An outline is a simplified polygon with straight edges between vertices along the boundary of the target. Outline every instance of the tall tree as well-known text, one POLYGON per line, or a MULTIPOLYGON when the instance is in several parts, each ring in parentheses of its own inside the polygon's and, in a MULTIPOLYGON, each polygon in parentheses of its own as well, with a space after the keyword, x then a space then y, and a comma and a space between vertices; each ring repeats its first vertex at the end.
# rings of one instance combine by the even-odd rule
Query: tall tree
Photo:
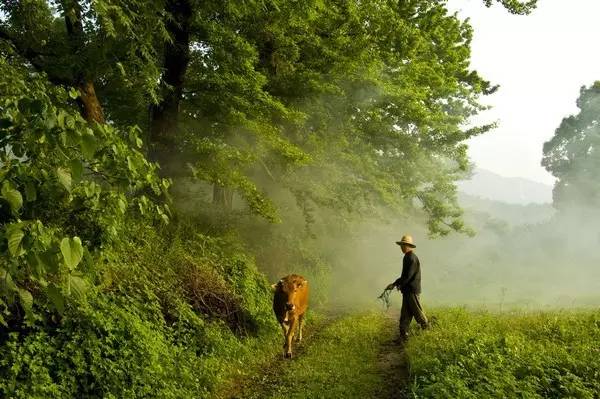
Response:
MULTIPOLYGON (((334 207, 351 212, 369 213, 381 205, 407 211, 417 201, 430 218, 432 233, 463 229, 453 183, 467 168, 465 140, 490 128, 462 129, 466 119, 482 108, 477 103, 478 96, 491 92, 493 88, 468 68, 471 31, 467 24, 448 14, 443 1, 432 0, 360 2, 356 0, 306 1, 259 0, 236 2, 181 0, 95 0, 27 1, 13 0, 1 3, 4 16, 0 21, 0 35, 18 51, 27 67, 43 72, 57 85, 78 87, 82 114, 90 121, 108 120, 120 126, 138 124, 146 131, 152 158, 161 161, 164 175, 192 175, 213 185, 213 201, 230 207, 233 189, 253 211, 275 221, 278 217, 265 189, 284 186, 304 204, 334 207)), ((513 13, 528 13, 535 1, 498 0, 513 13)))
POLYGON ((567 210, 571 208, 593 208, 598 209, 600 205, 600 181, 598 177, 600 172, 600 82, 596 82, 589 87, 582 87, 577 101, 578 113, 564 118, 551 140, 544 144, 542 164, 550 173, 558 179, 553 190, 553 196, 554 206, 560 210, 567 210))
POLYGON ((103 123, 107 117, 98 94, 97 85, 103 86, 110 80, 128 74, 128 80, 135 80, 151 93, 156 85, 158 69, 155 65, 154 40, 164 34, 155 1, 91 1, 87 0, 33 1, 10 0, 1 3, 0 10, 5 14, 0 23, 0 38, 8 41, 30 67, 46 74, 52 83, 66 87, 76 87, 79 92, 78 102, 85 120, 103 123))
POLYGON ((394 2, 378 1, 367 4, 353 1, 333 1, 325 5, 319 2, 291 3, 266 11, 270 17, 249 24, 242 32, 252 39, 259 51, 259 70, 268 77, 267 91, 287 106, 305 116, 304 123, 286 126, 284 133, 311 156, 313 164, 285 177, 286 184, 302 201, 352 212, 373 213, 380 205, 406 211, 417 201, 428 216, 432 233, 446 234, 449 230, 463 230, 454 183, 468 167, 464 140, 487 130, 489 126, 468 130, 462 128, 464 122, 481 108, 476 101, 478 96, 493 91, 493 87, 468 68, 471 28, 449 13, 441 3, 433 1, 394 2))
MULTIPOLYGON (((166 41, 163 56, 163 71, 161 80, 162 96, 159 102, 151 105, 150 140, 152 144, 151 158, 161 161, 161 156, 172 151, 175 145, 180 109, 180 103, 182 98, 186 71, 190 60, 191 23, 193 18, 194 6, 190 0, 167 0, 165 4, 166 20, 166 27, 170 39, 166 41)), ((162 157, 162 164, 166 166, 166 158, 162 157)))

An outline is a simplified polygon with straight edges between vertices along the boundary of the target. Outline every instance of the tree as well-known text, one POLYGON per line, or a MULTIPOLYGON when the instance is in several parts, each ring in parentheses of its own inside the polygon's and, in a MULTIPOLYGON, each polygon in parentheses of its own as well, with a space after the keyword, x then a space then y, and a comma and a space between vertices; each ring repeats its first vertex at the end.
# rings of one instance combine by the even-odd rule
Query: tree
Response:
MULTIPOLYGON (((537 4, 537 0, 529 0, 525 1, 513 0, 494 0, 503 5, 507 10, 513 14, 523 15, 528 14, 534 10, 537 4)), ((491 7, 493 3, 493 0, 484 0, 484 4, 488 7, 491 7)))
POLYGON ((135 85, 142 87, 150 93, 154 93, 159 70, 155 64, 154 40, 165 36, 158 1, 99 1, 77 0, 27 1, 12 0, 2 2, 0 9, 6 16, 0 23, 0 38, 8 42, 31 68, 46 74, 51 82, 62 87, 76 87, 80 93, 77 99, 82 114, 87 121, 103 123, 107 116, 98 93, 107 82, 124 86, 135 85))
MULTIPOLYGON (((471 28, 446 11, 443 1, 433 0, 359 2, 355 0, 305 1, 258 0, 237 2, 183 0, 117 1, 64 0, 31 2, 12 0, 1 5, 6 17, 0 21, 0 34, 22 58, 24 67, 45 73, 54 85, 78 87, 82 115, 89 121, 113 123, 120 127, 135 125, 142 127, 151 159, 159 161, 163 176, 194 177, 213 186, 213 202, 230 209, 234 190, 251 211, 274 221, 280 219, 267 191, 283 189, 293 192, 304 210, 316 205, 369 215, 381 205, 406 213, 416 205, 429 216, 432 234, 463 229, 454 183, 468 169, 465 140, 490 128, 463 129, 466 120, 481 109, 477 97, 494 91, 490 84, 468 68, 471 28)), ((528 13, 536 2, 499 1, 513 13, 528 13)))
POLYGON ((512 14, 521 15, 527 15, 531 13, 537 6, 537 0, 528 0, 524 1, 518 0, 483 0, 484 5, 489 8, 493 6, 495 2, 500 4, 507 10, 512 14))
POLYGON ((155 104, 151 104, 150 140, 153 146, 151 157, 166 166, 167 162, 163 156, 161 162, 161 154, 164 155, 175 148, 176 135, 179 127, 178 123, 186 71, 190 60, 191 26, 194 8, 192 2, 188 0, 166 0, 165 5, 165 11, 167 16, 166 27, 170 39, 165 42, 163 57, 163 71, 161 80, 162 92, 162 98, 155 104))
MULTIPOLYGON (((326 5, 311 1, 300 5, 292 3, 267 11, 269 16, 249 24, 242 31, 257 47, 259 54, 259 70, 268 77, 266 90, 289 108, 305 116, 302 123, 286 125, 283 131, 290 141, 300 146, 313 160, 308 166, 283 174, 285 185, 295 193, 299 200, 345 212, 372 214, 379 206, 390 206, 405 213, 416 201, 429 217, 431 230, 434 234, 463 229, 453 183, 467 168, 466 147, 460 142, 487 130, 489 126, 471 130, 460 129, 465 120, 480 109, 476 102, 477 97, 494 89, 475 73, 468 70, 470 27, 449 14, 443 5, 430 1, 403 2, 377 1, 366 4, 353 1, 336 1, 326 5)), ((276 171, 276 164, 268 169, 276 171)))
POLYGON ((600 180, 597 175, 600 171, 600 82, 596 82, 589 87, 582 87, 577 101, 578 113, 564 118, 551 140, 544 144, 542 166, 558 179, 553 190, 553 200, 555 208, 562 210, 579 207, 591 209, 600 207, 600 180))

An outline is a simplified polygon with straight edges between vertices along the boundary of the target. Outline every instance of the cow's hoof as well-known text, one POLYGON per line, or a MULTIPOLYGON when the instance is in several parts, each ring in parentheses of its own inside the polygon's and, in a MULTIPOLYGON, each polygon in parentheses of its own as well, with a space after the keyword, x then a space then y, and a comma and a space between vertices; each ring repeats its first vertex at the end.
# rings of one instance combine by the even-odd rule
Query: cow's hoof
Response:
POLYGON ((290 358, 292 358, 292 354, 290 351, 289 353, 285 353, 284 356, 286 358, 292 359, 290 358))

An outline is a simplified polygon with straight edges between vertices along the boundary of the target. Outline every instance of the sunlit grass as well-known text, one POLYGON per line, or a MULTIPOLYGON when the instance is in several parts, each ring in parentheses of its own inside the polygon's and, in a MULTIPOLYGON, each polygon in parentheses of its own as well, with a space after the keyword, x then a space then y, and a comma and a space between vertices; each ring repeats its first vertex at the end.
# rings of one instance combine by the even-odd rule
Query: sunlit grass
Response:
POLYGON ((267 388, 268 392, 255 393, 262 398, 375 398, 385 384, 384 378, 378 368, 378 359, 381 342, 390 339, 395 331, 390 320, 377 313, 369 313, 343 317, 315 333, 311 343, 295 359, 281 363, 281 372, 276 384, 267 388))
POLYGON ((562 397, 595 398, 600 391, 600 311, 566 311, 521 312, 517 311, 499 312, 477 311, 462 309, 433 309, 431 313, 437 315, 437 323, 430 331, 414 334, 406 349, 411 368, 411 390, 415 397, 455 398, 510 397, 562 397))

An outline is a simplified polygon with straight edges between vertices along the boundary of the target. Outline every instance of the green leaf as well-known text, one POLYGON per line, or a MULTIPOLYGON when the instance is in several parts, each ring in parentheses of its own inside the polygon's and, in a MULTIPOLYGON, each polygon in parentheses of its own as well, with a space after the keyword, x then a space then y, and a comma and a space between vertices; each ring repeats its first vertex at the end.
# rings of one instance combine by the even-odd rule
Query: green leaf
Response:
POLYGON ((58 312, 62 314, 64 311, 64 297, 62 293, 61 289, 53 284, 50 284, 47 289, 47 295, 51 302, 54 306, 58 312))
POLYGON ((59 136, 60 141, 63 147, 66 147, 68 143, 68 138, 67 133, 63 131, 63 132, 60 133, 59 136))
POLYGON ((120 212, 123 214, 126 212, 126 204, 124 200, 120 198, 118 200, 118 204, 120 212))
POLYGON ((39 254, 35 255, 38 262, 40 266, 44 268, 46 272, 50 273, 57 274, 59 270, 59 262, 57 262, 57 257, 47 250, 46 252, 39 254))
POLYGON ((23 203, 23 199, 21 194, 17 189, 12 188, 11 184, 5 181, 2 187, 1 193, 3 198, 9 203, 10 207, 13 212, 17 212, 21 208, 23 203))
POLYGON ((70 270, 74 270, 80 262, 83 256, 83 247, 81 241, 79 237, 75 237, 72 239, 68 238, 64 238, 61 242, 60 247, 65 263, 70 270))
POLYGON ((71 191, 72 181, 71 172, 61 167, 60 167, 56 169, 56 174, 60 184, 69 192, 71 191))
POLYGON ((19 297, 22 305, 26 312, 31 312, 33 305, 33 297, 31 293, 25 289, 19 288, 18 291, 19 297))
POLYGON ((55 127, 57 123, 57 119, 55 115, 53 114, 49 114, 51 115, 48 115, 44 122, 45 122, 45 125, 46 129, 51 130, 55 127))
POLYGON ((128 168, 130 171, 134 172, 136 168, 135 167, 135 163, 133 159, 129 156, 127 156, 127 160, 128 168))
POLYGON ((83 174, 83 163, 79 160, 73 160, 70 162, 70 166, 72 174, 73 180, 78 181, 80 180, 83 174))
POLYGON ((21 255, 25 252, 22 247, 22 241, 25 235, 21 228, 14 225, 12 225, 7 228, 6 235, 8 243, 9 253, 13 256, 17 257, 21 255))
POLYGON ((76 119, 70 115, 67 115, 65 118, 65 122, 67 127, 71 129, 74 129, 75 127, 76 119))
POLYGON ((79 91, 77 89, 73 88, 71 88, 68 93, 70 98, 73 99, 77 99, 79 96, 79 91))
POLYGON ((27 182, 25 185, 25 194, 27 201, 32 202, 30 201, 35 201, 37 198, 37 192, 35 186, 32 182, 27 182))
POLYGON ((64 128, 65 126, 65 118, 66 114, 65 111, 61 110, 60 110, 57 115, 57 123, 59 128, 64 128))
POLYGON ((0 268, 0 287, 4 287, 10 291, 17 291, 17 287, 12 279, 11 275, 5 270, 2 268, 0 268))
POLYGON ((83 298, 88 290, 88 286, 86 280, 81 277, 74 275, 69 275, 69 289, 70 293, 76 298, 83 298))
POLYGON ((117 62, 116 65, 119 71, 123 78, 124 76, 125 78, 126 74, 123 64, 121 62, 117 62))
POLYGON ((36 254, 31 251, 26 253, 26 260, 32 273, 29 274, 32 279, 42 280, 44 278, 45 274, 43 269, 43 265, 40 264, 37 259, 36 254))
POLYGON ((95 154, 97 146, 96 139, 93 134, 89 133, 85 133, 87 134, 83 134, 80 145, 81 145, 81 150, 84 156, 88 159, 92 159, 95 154))

